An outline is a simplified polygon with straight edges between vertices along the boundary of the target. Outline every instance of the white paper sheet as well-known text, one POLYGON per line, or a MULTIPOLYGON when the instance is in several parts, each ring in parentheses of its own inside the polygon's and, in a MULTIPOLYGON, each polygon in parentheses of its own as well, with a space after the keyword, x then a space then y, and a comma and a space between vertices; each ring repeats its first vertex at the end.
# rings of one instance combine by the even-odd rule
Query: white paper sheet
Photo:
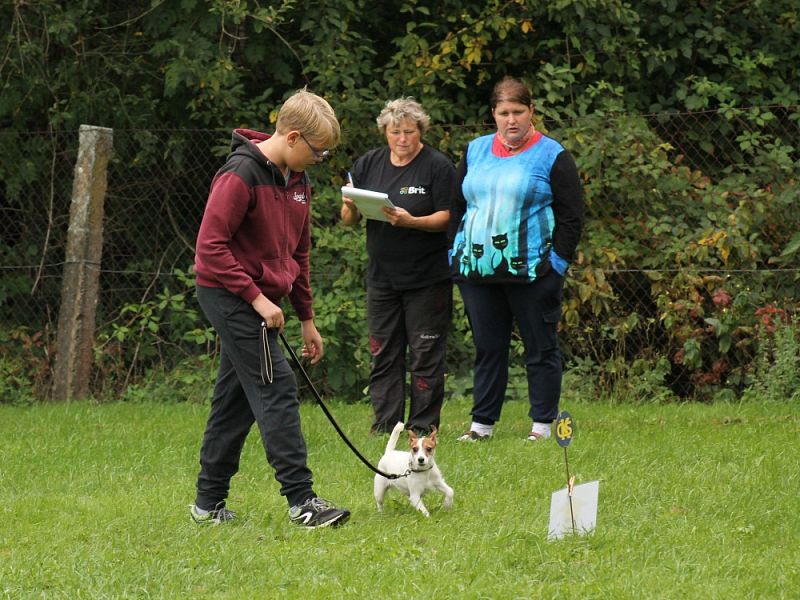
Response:
POLYGON ((599 490, 599 480, 573 486, 572 507, 572 513, 570 509, 570 503, 567 488, 554 492, 551 497, 550 517, 548 531, 548 540, 559 539, 573 532, 572 516, 575 520, 575 532, 579 535, 593 532, 596 524, 599 490))

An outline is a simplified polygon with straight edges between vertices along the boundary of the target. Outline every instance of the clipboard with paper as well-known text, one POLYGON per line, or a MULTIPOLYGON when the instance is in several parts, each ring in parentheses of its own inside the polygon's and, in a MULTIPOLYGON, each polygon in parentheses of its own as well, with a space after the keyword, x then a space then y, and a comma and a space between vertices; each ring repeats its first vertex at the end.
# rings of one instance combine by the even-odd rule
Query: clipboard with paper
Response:
POLYGON ((364 217, 375 220, 388 221, 382 210, 384 208, 394 208, 394 205, 385 193, 348 186, 342 186, 341 191, 343 196, 350 198, 356 205, 361 213, 364 217))

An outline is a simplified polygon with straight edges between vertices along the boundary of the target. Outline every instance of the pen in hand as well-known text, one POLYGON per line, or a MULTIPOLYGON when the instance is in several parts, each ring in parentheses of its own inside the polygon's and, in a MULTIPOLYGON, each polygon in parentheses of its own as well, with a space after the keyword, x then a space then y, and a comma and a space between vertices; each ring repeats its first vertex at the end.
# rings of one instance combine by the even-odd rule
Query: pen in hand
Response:
MULTIPOLYGON (((352 225, 361 220, 361 215, 353 201, 348 197, 343 195, 343 203, 341 211, 341 216, 344 222, 349 225, 352 225)), ((353 177, 351 172, 347 170, 347 177, 349 187, 354 187, 353 177)))

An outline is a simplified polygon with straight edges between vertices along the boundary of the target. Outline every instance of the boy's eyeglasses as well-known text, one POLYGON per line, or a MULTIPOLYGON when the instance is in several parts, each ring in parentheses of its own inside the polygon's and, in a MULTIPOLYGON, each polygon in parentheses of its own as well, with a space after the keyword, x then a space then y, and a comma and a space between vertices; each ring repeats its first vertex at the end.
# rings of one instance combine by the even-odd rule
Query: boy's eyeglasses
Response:
POLYGON ((323 160, 327 158, 330 154, 330 150, 326 149, 318 149, 313 146, 309 142, 301 132, 298 132, 300 136, 310 149, 315 160, 323 160))

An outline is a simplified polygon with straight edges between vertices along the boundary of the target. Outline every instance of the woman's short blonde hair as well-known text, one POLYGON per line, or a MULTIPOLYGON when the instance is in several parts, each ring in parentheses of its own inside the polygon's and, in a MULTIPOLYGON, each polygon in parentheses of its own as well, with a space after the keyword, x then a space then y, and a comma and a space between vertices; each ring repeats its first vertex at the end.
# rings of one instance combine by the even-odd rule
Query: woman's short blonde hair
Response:
POLYGON ((285 134, 293 130, 297 130, 307 137, 326 148, 332 148, 338 145, 340 140, 340 126, 333 109, 326 100, 304 88, 296 92, 286 100, 280 108, 276 123, 276 131, 280 134, 285 134))
POLYGON ((430 124, 430 118, 419 103, 412 97, 405 97, 388 101, 376 120, 381 133, 385 135, 387 127, 393 125, 397 125, 404 120, 408 120, 414 122, 418 128, 421 134, 425 134, 430 124))

